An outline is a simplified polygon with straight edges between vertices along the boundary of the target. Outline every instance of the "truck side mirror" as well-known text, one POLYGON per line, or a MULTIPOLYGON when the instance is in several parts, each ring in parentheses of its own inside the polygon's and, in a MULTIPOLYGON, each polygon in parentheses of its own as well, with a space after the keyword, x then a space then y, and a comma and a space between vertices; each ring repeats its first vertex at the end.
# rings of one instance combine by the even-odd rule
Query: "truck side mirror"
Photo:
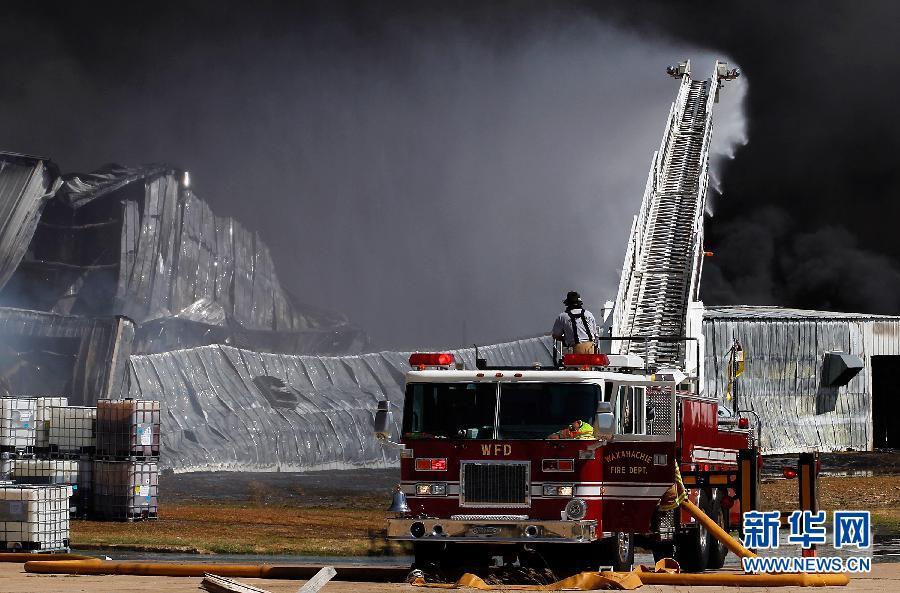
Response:
POLYGON ((616 422, 615 417, 612 411, 612 406, 610 402, 599 402, 594 423, 594 435, 598 440, 610 441, 615 433, 616 422))
POLYGON ((390 402, 387 400, 382 400, 378 402, 378 407, 375 415, 374 428, 374 434, 376 438, 383 441, 390 439, 393 422, 393 416, 390 407, 390 402))

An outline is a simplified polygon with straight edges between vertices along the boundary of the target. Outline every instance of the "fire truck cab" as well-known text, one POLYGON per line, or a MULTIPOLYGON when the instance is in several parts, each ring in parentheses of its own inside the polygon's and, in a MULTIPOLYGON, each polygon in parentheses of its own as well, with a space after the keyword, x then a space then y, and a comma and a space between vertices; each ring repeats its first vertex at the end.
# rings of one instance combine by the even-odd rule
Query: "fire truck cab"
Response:
MULTIPOLYGON (((676 484, 683 474, 690 498, 727 529, 738 523, 739 511, 749 510, 752 491, 742 488, 757 475, 742 475, 740 459, 756 459, 753 435, 747 422, 719 426, 716 400, 680 391, 686 377, 676 369, 646 374, 639 356, 569 353, 556 368, 458 368, 451 353, 411 355, 400 429, 401 477, 388 523, 388 539, 412 542, 418 568, 433 565, 448 569, 485 566, 498 557, 562 574, 601 569, 630 570, 636 544, 651 549, 656 557, 676 557, 687 571, 722 566, 727 550, 688 515, 675 509, 676 484)), ((375 425, 382 438, 387 438, 390 415, 383 401, 375 425)))

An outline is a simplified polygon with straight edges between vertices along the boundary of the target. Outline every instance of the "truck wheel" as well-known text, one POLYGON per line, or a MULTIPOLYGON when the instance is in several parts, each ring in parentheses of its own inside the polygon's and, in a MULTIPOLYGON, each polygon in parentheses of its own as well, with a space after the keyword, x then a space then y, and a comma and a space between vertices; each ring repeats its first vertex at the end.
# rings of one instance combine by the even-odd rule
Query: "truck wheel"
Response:
MULTIPOLYGON (((701 572, 708 567, 710 552, 708 531, 698 522, 690 528, 680 531, 676 537, 676 559, 683 570, 687 572, 701 572)), ((697 506, 706 513, 709 508, 709 499, 705 491, 701 491, 697 506)))
POLYGON ((655 563, 665 558, 675 559, 675 546, 674 541, 664 541, 656 543, 652 548, 652 552, 655 563))
POLYGON ((605 542, 604 548, 603 559, 600 563, 602 565, 612 565, 613 571, 620 572, 626 572, 631 571, 634 563, 634 536, 630 533, 619 532, 605 542))
MULTIPOLYGON (((579 545, 555 544, 542 544, 536 548, 535 552, 531 554, 520 556, 520 562, 525 566, 539 571, 546 569, 551 572, 555 580, 560 580, 587 570, 596 570, 596 567, 591 568, 591 558, 597 556, 596 550, 590 550, 595 544, 579 545)), ((599 564, 596 560, 593 564, 599 564)))
MULTIPOLYGON (((709 555, 708 568, 713 569, 723 568, 728 551, 727 546, 716 538, 711 532, 708 533, 709 547, 709 555)), ((728 531, 725 513, 717 497, 711 501, 708 513, 711 518, 721 527, 727 532, 728 531)))

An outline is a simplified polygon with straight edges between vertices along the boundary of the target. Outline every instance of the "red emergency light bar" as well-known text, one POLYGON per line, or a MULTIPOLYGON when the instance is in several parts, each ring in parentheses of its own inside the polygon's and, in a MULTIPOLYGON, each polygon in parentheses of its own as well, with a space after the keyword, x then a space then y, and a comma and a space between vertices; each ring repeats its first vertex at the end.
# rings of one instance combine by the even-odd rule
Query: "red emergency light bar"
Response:
POLYGON ((563 355, 563 366, 570 367, 584 367, 605 366, 609 366, 609 357, 605 354, 582 354, 572 353, 563 355))
POLYGON ((409 359, 409 364, 413 367, 444 366, 449 366, 454 364, 455 358, 452 353, 413 353, 409 359))

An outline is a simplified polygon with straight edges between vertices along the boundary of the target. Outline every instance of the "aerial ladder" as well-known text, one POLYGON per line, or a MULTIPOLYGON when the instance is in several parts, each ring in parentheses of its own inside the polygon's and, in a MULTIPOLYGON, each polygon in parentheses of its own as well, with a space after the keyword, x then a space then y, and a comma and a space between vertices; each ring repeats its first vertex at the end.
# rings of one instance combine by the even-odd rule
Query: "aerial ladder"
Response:
POLYGON ((702 79, 693 78, 689 60, 667 68, 668 74, 680 80, 678 94, 670 110, 659 150, 654 153, 640 209, 633 221, 612 318, 612 352, 640 355, 650 368, 679 368, 698 378, 702 369, 702 344, 699 340, 703 306, 699 301, 699 286, 704 255, 703 226, 709 175, 708 170, 713 108, 723 82, 737 77, 741 73, 736 69, 729 69, 726 63, 717 61, 712 76, 702 79))

